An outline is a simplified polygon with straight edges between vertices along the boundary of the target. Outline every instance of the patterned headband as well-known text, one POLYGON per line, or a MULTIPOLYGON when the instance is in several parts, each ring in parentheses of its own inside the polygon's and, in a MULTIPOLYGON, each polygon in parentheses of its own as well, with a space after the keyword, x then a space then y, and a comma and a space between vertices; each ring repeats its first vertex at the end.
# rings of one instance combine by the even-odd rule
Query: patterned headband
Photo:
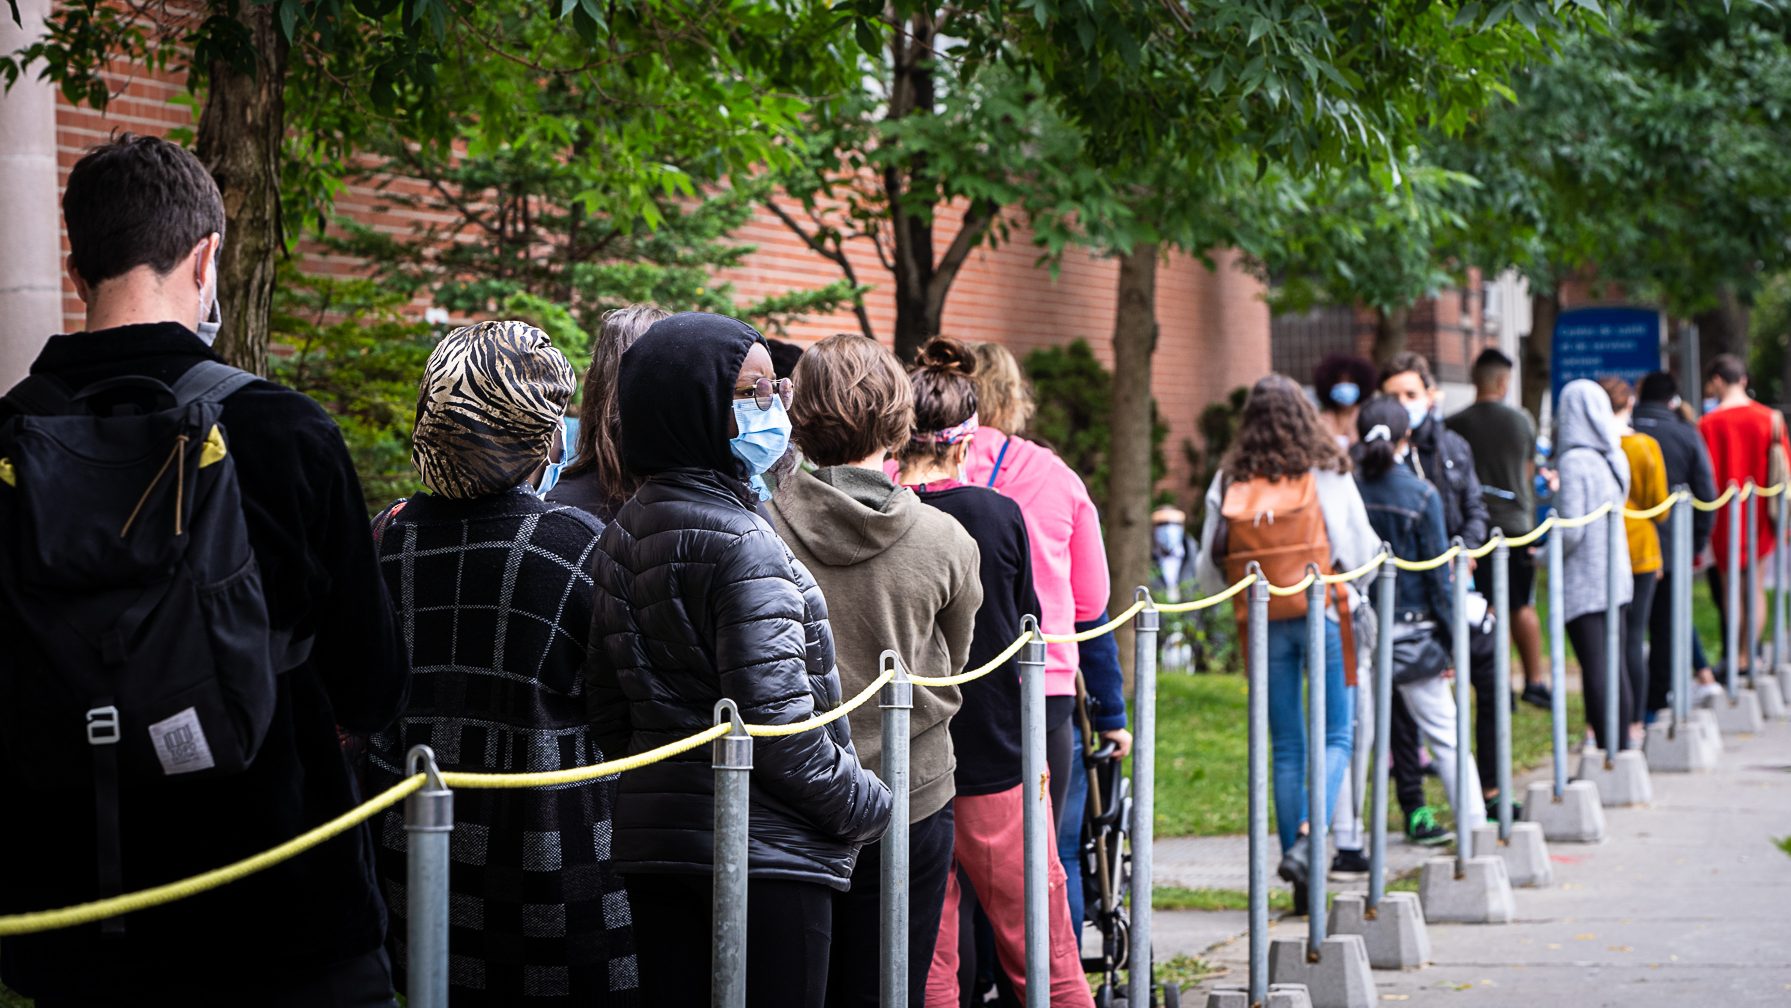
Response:
POLYGON ((917 432, 912 438, 913 442, 942 445, 953 445, 962 441, 975 433, 979 425, 978 415, 974 413, 961 423, 941 430, 928 432, 917 432))

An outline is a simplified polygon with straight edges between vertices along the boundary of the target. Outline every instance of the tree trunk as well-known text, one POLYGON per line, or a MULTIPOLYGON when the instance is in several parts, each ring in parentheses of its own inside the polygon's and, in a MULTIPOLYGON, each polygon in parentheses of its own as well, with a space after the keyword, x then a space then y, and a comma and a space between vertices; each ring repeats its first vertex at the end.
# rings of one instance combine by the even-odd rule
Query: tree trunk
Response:
MULTIPOLYGON (((1110 418, 1109 487, 1105 518, 1106 545, 1111 581, 1110 611, 1119 612, 1132 604, 1135 587, 1149 583, 1151 535, 1150 515, 1153 495, 1151 364, 1158 331, 1154 311, 1158 248, 1156 243, 1142 243, 1120 258, 1117 306, 1114 333, 1114 383, 1110 418)), ((1133 669, 1133 631, 1129 625, 1115 635, 1129 683, 1133 669)))
POLYGON ((236 18, 246 32, 257 62, 252 72, 245 73, 224 59, 215 60, 209 69, 206 99, 197 134, 197 155, 212 173, 222 194, 228 227, 220 258, 219 292, 223 323, 215 349, 230 363, 259 374, 266 371, 271 308, 277 260, 284 254, 280 220, 279 161, 284 132, 283 85, 287 67, 288 43, 276 25, 277 4, 238 4, 236 18))
POLYGON ((1740 357, 1745 364, 1748 358, 1749 307, 1741 301, 1733 286, 1725 285, 1718 292, 1717 306, 1694 317, 1699 330, 1701 366, 1707 369, 1714 358, 1721 354, 1732 354, 1740 357))
MULTIPOLYGON (((908 183, 926 170, 925 154, 911 154, 884 167, 885 196, 891 217, 893 288, 895 306, 894 351, 899 359, 909 362, 938 330, 938 319, 928 317, 929 294, 935 271, 931 209, 912 206, 908 183)), ((932 55, 933 19, 931 11, 922 11, 905 18, 897 18, 891 42, 891 76, 886 118, 893 122, 911 116, 929 116, 933 113, 935 93, 932 55)))
POLYGON ((1558 292, 1533 291, 1532 296, 1532 327, 1523 342, 1523 387, 1521 391, 1522 406, 1535 418, 1540 419, 1543 402, 1551 387, 1552 336, 1560 309, 1558 292))
POLYGON ((1376 309, 1376 326, 1372 351, 1374 362, 1378 367, 1383 367, 1396 355, 1405 349, 1409 308, 1403 306, 1390 309, 1376 309))

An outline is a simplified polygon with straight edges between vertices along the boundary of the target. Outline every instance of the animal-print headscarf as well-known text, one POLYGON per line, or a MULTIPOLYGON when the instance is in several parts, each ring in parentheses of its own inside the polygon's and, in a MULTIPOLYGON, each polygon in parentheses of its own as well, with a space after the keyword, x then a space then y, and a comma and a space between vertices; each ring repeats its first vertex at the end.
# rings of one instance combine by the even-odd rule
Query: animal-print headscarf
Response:
POLYGON ((452 331, 431 353, 420 385, 412 457, 425 488, 447 498, 469 499, 509 490, 523 482, 546 460, 576 382, 572 367, 543 331, 520 321, 486 321, 452 331))

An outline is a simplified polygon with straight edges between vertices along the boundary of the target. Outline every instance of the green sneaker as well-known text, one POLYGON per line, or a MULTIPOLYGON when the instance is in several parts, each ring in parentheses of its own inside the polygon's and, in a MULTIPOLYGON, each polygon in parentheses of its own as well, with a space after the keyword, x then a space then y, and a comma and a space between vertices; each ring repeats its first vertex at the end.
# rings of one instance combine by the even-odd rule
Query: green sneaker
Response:
POLYGON ((1437 846, 1445 844, 1454 839, 1454 832, 1445 829, 1438 823, 1434 810, 1428 806, 1421 806, 1408 816, 1406 830, 1408 841, 1421 846, 1437 846))

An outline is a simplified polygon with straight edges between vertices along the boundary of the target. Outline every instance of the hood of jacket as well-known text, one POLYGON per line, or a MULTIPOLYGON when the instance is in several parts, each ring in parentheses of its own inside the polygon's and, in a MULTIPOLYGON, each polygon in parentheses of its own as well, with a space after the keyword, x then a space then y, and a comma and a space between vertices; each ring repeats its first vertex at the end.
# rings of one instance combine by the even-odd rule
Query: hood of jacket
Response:
POLYGON ((903 538, 915 524, 922 504, 914 494, 899 487, 883 472, 849 466, 832 466, 809 472, 799 470, 779 491, 771 505, 781 517, 780 528, 819 561, 830 566, 851 566, 879 555, 903 538))
POLYGON ((1594 450, 1604 457, 1620 484, 1627 490, 1629 483, 1629 469, 1627 459, 1621 448, 1620 437, 1608 396, 1600 386, 1591 380, 1579 379, 1568 383, 1563 389, 1557 406, 1555 450, 1557 457, 1575 448, 1594 450))
POLYGON ((967 465, 970 483, 988 487, 992 474, 1002 494, 1026 508, 1041 494, 1052 492, 1057 486, 1067 468, 1057 455, 1049 449, 1019 436, 1011 436, 985 426, 976 434, 979 445, 987 438, 986 457, 972 459, 987 465, 967 465), (993 466, 998 458, 1000 462, 998 470, 993 466))
POLYGON ((689 312, 673 315, 652 325, 622 356, 618 379, 618 400, 623 464, 631 471, 644 475, 679 468, 709 469, 743 479, 745 466, 730 451, 733 390, 751 345, 765 342, 763 336, 744 322, 723 315, 689 312))

